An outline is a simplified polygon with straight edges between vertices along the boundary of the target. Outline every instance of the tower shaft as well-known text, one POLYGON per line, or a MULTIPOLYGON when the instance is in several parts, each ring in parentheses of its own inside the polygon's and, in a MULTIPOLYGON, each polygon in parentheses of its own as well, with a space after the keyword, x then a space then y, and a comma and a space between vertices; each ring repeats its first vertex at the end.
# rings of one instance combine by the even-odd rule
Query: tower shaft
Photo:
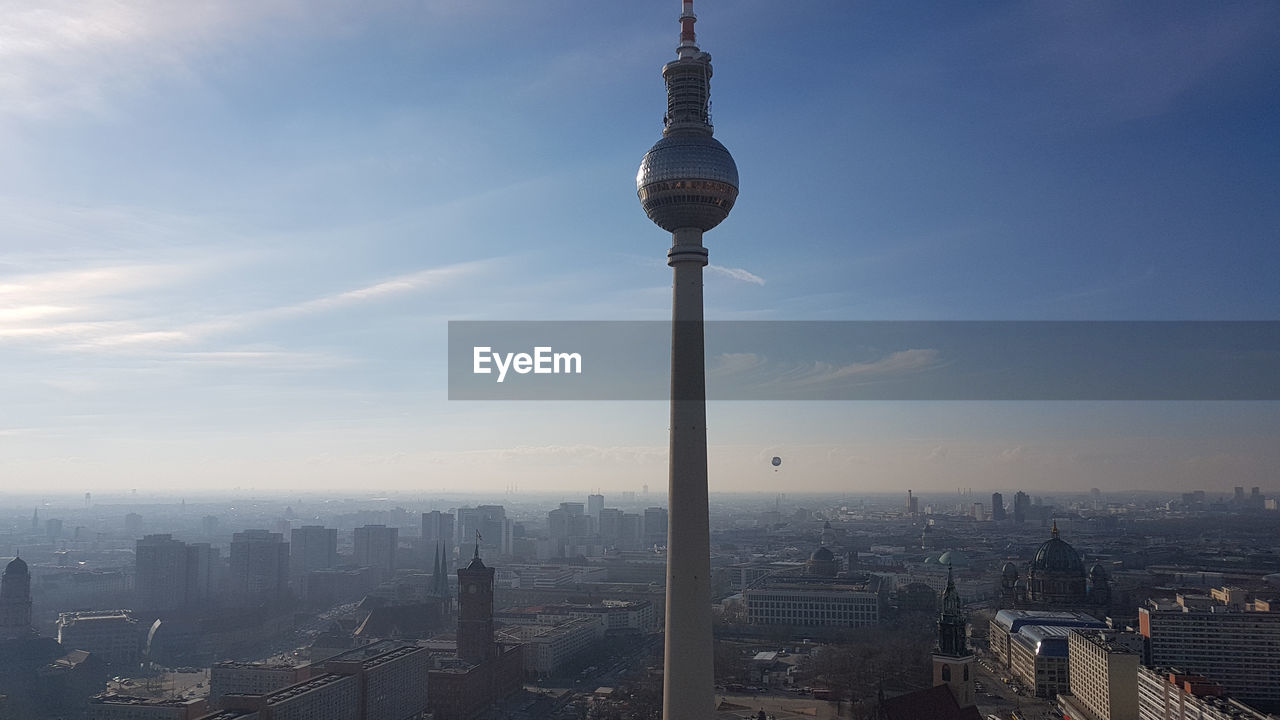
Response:
POLYGON ((668 536, 663 720, 705 720, 714 710, 713 640, 712 635, 708 504, 702 268, 707 264, 707 251, 702 245, 702 230, 684 229, 673 232, 673 246, 668 254, 668 263, 673 269, 673 297, 668 536))

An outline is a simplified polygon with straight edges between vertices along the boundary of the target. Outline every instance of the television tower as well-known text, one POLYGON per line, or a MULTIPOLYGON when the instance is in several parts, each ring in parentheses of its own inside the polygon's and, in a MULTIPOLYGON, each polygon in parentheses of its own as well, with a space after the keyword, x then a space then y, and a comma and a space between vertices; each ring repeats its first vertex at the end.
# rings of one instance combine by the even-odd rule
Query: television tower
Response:
POLYGON ((669 522, 667 554, 665 649, 663 720, 704 720, 714 713, 713 651, 710 579, 702 268, 708 264, 708 251, 702 246, 702 235, 726 218, 738 195, 738 170, 728 150, 714 138, 709 109, 710 55, 700 50, 695 42, 693 0, 682 0, 680 43, 676 59, 665 64, 662 71, 668 93, 663 136, 644 156, 637 175, 637 192, 645 212, 654 223, 672 234, 673 244, 667 256, 674 275, 673 298, 669 476, 669 522))

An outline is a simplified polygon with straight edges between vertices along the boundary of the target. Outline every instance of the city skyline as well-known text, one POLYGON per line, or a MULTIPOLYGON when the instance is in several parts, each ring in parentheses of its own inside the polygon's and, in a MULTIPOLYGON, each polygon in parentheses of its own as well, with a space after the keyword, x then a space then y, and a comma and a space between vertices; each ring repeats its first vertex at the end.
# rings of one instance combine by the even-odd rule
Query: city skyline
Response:
MULTIPOLYGON (((447 403, 444 341, 446 320, 665 319, 668 291, 663 242, 635 209, 633 169, 661 126, 654 59, 670 57, 672 2, 642 6, 442 3, 375 10, 283 2, 183 12, 160 4, 58 6, 13 14, 1 46, 0 160, 11 170, 0 186, 0 471, 20 482, 98 493, 166 489, 176 482, 281 491, 359 486, 391 491, 444 487, 631 490, 664 484, 666 407, 661 403, 447 403)), ((711 240, 708 319, 857 320, 1275 320, 1276 149, 1271 139, 1277 8, 1263 3, 1154 10, 987 4, 933 11, 826 3, 783 12, 774 2, 708 3, 704 44, 716 52, 715 128, 744 171, 743 203, 711 240)), ((709 406, 710 489, 882 492, 898 489, 1183 490, 1275 485, 1280 414, 1272 403, 777 403, 714 403, 709 406)))

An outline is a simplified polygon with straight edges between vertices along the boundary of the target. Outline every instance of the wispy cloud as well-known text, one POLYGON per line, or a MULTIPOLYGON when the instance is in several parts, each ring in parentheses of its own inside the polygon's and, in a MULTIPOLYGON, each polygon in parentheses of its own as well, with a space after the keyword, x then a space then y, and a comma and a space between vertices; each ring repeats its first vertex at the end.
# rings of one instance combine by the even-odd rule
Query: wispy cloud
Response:
POLYGON ((739 281, 762 286, 766 284, 765 279, 743 268, 735 268, 713 265, 708 265, 707 270, 722 276, 739 281))
POLYGON ((220 362, 262 362, 266 356, 236 348, 196 347, 256 326, 378 302, 446 286, 458 280, 477 274, 496 261, 477 261, 425 269, 386 278, 358 287, 300 301, 200 318, 199 297, 186 296, 176 301, 169 297, 149 296, 143 291, 163 289, 179 296, 182 284, 209 274, 216 261, 186 264, 164 263, 91 268, 22 275, 0 280, 0 343, 19 343, 47 351, 154 355, 175 359, 170 353, 176 347, 185 345, 208 353, 227 352, 231 354, 203 356, 205 362, 215 358, 220 362), (167 302, 176 302, 186 309, 163 306, 167 302))
POLYGON ((774 360, 756 353, 727 353, 712 357, 708 373, 709 377, 728 384, 740 383, 744 388, 764 388, 805 390, 824 387, 840 388, 898 378, 941 367, 944 363, 937 349, 919 348, 892 352, 873 360, 839 364, 825 361, 774 360))
POLYGON ((113 95, 135 89, 159 78, 192 80, 191 57, 222 44, 229 37, 244 34, 244 28, 303 14, 310 3, 280 0, 245 3, 190 2, 173 3, 160 0, 55 0, 36 4, 7 3, 0 17, 0 94, 7 98, 0 116, 46 119, 68 111, 97 113, 108 112, 113 95))

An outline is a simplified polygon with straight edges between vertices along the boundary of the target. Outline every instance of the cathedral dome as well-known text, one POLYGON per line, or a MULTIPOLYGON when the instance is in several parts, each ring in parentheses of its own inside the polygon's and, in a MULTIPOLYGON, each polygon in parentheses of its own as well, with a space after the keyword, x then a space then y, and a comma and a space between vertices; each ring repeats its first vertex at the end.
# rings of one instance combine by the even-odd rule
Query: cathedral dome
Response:
POLYGON ((1006 562, 1002 569, 1002 577, 1008 579, 1016 580, 1018 576, 1018 571, 1016 565, 1011 562, 1006 562))
POLYGON ((9 562, 4 571, 4 575, 15 574, 29 574, 28 565, 20 558, 16 557, 10 562, 9 562))
POLYGON ((1043 572, 1085 575, 1085 569, 1079 554, 1072 546, 1058 537, 1058 532, 1055 525, 1050 539, 1042 544, 1037 550, 1031 565, 1031 570, 1039 573, 1043 572))
POLYGON ((820 546, 815 550, 814 550, 809 559, 815 562, 830 562, 834 560, 834 556, 831 550, 824 546, 820 546))
POLYGON ((1105 568, 1100 563, 1096 563, 1089 569, 1089 577, 1096 581, 1103 581, 1108 579, 1108 574, 1105 568))

